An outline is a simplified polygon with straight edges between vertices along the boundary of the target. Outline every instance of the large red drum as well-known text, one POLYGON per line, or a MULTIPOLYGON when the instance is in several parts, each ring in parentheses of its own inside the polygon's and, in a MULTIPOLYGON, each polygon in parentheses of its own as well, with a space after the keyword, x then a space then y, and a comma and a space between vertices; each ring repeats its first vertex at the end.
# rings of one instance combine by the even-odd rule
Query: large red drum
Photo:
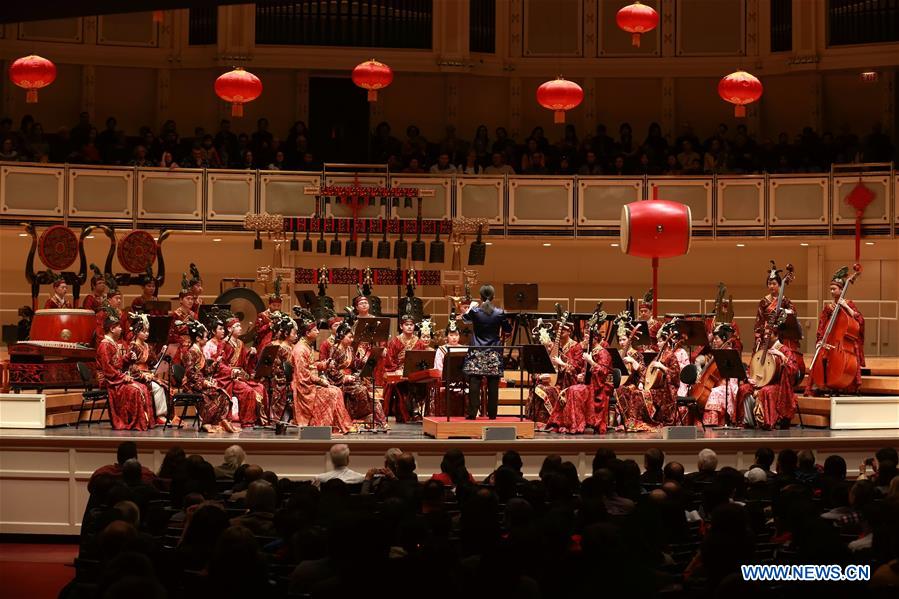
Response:
POLYGON ((664 258, 678 256, 688 253, 691 242, 691 213, 689 207, 680 203, 663 200, 648 200, 627 204, 622 207, 620 231, 620 247, 623 252, 629 255, 648 258, 664 258))
POLYGON ((32 321, 29 338, 32 341, 43 341, 75 343, 90 345, 96 328, 96 315, 93 310, 73 309, 45 309, 36 311, 32 321))

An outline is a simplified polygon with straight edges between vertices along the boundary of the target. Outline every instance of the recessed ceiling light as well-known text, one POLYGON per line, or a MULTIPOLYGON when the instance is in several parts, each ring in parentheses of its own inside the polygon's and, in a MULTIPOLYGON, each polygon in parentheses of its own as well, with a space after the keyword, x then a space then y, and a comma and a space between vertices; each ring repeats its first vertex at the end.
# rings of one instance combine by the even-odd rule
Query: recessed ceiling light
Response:
POLYGON ((486 242, 487 247, 488 246, 492 246, 493 244, 493 242, 486 242))
POLYGON ((212 241, 215 242, 221 242, 222 240, 222 238, 213 238, 212 241))
POLYGON ((86 239, 93 239, 96 237, 93 235, 90 235, 86 236, 86 239))
POLYGON ((553 244, 549 243, 542 243, 543 247, 549 247, 553 244))
POLYGON ((737 243, 736 246, 739 247, 745 247, 745 244, 743 243, 737 243))
POLYGON ((619 243, 611 243, 610 246, 613 247, 619 247, 619 243))
POLYGON ((866 245, 871 246, 875 245, 875 242, 866 242, 866 245))
POLYGON ((809 245, 808 243, 804 242, 803 242, 799 244, 803 247, 808 247, 809 245))
POLYGON ((19 233, 18 236, 21 237, 26 237, 29 235, 26 233, 19 233))

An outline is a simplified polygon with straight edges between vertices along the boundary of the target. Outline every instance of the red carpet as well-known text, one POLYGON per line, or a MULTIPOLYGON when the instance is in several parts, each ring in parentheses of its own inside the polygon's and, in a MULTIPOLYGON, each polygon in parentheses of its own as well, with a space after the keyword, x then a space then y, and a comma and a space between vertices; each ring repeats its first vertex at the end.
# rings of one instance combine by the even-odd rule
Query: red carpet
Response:
POLYGON ((75 570, 65 564, 72 564, 78 550, 77 545, 33 544, 3 543, 0 547, 0 582, 3 599, 55 599, 61 590, 74 576, 75 570))

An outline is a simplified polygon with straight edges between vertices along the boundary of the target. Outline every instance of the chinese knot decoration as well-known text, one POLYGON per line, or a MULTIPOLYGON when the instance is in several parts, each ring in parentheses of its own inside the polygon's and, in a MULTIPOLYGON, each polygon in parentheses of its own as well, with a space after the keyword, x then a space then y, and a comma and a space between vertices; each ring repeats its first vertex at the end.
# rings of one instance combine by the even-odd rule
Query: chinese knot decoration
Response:
POLYGON ((232 104, 231 117, 243 117, 243 104, 253 101, 261 95, 263 87, 259 78, 242 68, 238 67, 218 77, 215 82, 214 89, 218 97, 232 104))
POLYGON ((11 81, 16 85, 27 90, 26 103, 38 103, 38 90, 51 84, 55 80, 57 73, 56 65, 51 61, 36 55, 29 55, 15 60, 10 67, 9 74, 11 81))
POLYGON ((718 85, 719 96, 726 101, 735 105, 734 117, 746 117, 746 105, 756 101, 762 96, 763 87, 759 79, 747 72, 741 70, 730 74, 722 78, 718 85))
POLYGON ((875 199, 875 193, 860 180, 846 198, 846 203, 855 209, 855 261, 859 263, 860 257, 861 222, 864 212, 868 205, 875 199))
POLYGON ((632 34, 632 45, 635 47, 640 47, 641 39, 641 34, 650 32, 658 26, 659 16, 656 10, 649 6, 645 5, 638 1, 633 2, 635 3, 623 7, 616 13, 616 21, 619 28, 632 34))
POLYGON ((538 103, 545 108, 554 111, 554 123, 565 123, 565 112, 576 107, 583 101, 584 93, 580 86, 559 76, 556 80, 547 81, 538 87, 536 94, 538 103))
POLYGON ((372 59, 359 64, 353 69, 351 77, 354 84, 368 91, 367 98, 369 102, 377 102, 378 90, 383 89, 390 85, 393 79, 393 72, 390 67, 378 61, 372 59))

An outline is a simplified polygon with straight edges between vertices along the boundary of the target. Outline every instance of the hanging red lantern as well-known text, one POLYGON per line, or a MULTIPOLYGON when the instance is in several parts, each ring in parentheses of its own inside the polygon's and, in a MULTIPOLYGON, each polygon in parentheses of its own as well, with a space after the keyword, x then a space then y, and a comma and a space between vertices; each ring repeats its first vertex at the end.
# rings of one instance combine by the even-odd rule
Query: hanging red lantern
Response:
POLYGON ((555 80, 548 81, 539 86, 536 92, 537 101, 543 107, 554 111, 554 123, 565 123, 565 112, 576 107, 582 102, 584 95, 583 89, 577 84, 560 76, 555 80))
POLYGON ((56 65, 49 60, 36 55, 29 55, 15 60, 10 67, 9 74, 11 81, 18 86, 27 90, 26 103, 38 103, 38 90, 49 85, 55 80, 57 73, 56 65))
POLYGON ((243 104, 254 100, 260 96, 263 88, 259 78, 240 67, 236 67, 235 69, 218 77, 215 82, 214 88, 218 97, 232 104, 231 117, 243 117, 243 104))
POLYGON ((649 6, 645 5, 638 1, 633 2, 635 3, 623 7, 616 13, 616 21, 619 28, 632 34, 632 45, 635 47, 640 47, 641 39, 641 34, 650 32, 658 26, 659 16, 656 10, 649 6))
POLYGON ((756 101, 762 96, 763 87, 759 79, 747 72, 740 70, 723 77, 718 84, 718 92, 720 97, 726 101, 735 105, 734 117, 746 117, 745 105, 756 101))
POLYGON ((152 19, 154 23, 160 24, 164 22, 164 11, 160 10, 154 10, 152 13, 152 19))
POLYGON ((353 69, 351 77, 354 84, 364 89, 368 90, 367 98, 369 102, 377 102, 378 90, 385 88, 393 81, 393 72, 390 67, 378 61, 372 59, 359 64, 353 69))

